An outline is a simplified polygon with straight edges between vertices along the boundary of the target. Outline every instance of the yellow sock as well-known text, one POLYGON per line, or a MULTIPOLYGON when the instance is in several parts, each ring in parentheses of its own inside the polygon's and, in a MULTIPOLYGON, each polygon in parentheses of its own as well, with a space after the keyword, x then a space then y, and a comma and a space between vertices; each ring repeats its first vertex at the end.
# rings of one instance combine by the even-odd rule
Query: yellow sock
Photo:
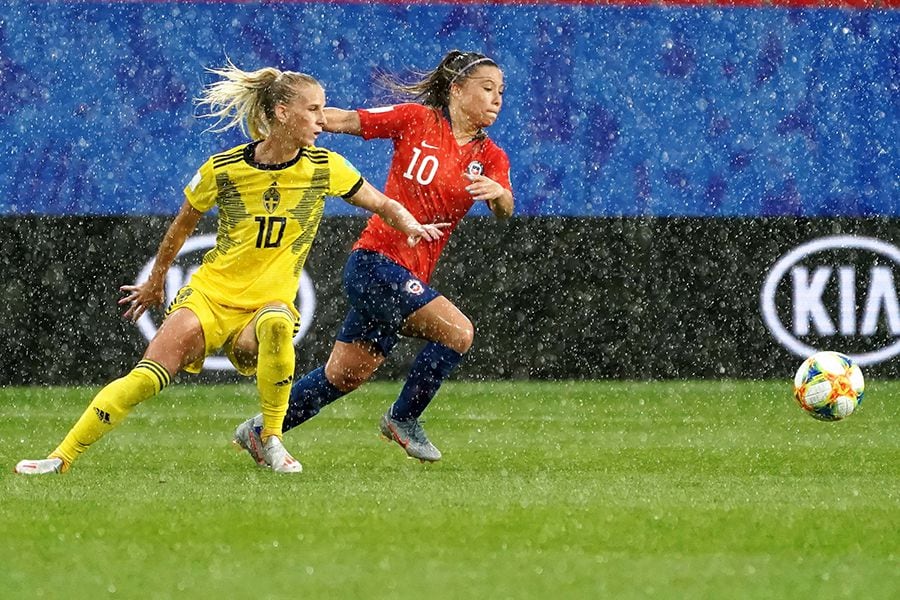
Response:
POLYGON ((63 459, 64 471, 92 444, 121 422, 136 405, 160 392, 170 381, 170 375, 162 366, 153 361, 145 359, 139 362, 131 372, 105 386, 94 398, 88 407, 60 444, 49 456, 63 459))
POLYGON ((263 442, 273 435, 281 438, 283 421, 288 407, 295 360, 293 341, 294 315, 285 308, 272 307, 261 311, 257 319, 255 327, 259 346, 257 369, 257 385, 260 397, 263 419, 261 438, 263 442))

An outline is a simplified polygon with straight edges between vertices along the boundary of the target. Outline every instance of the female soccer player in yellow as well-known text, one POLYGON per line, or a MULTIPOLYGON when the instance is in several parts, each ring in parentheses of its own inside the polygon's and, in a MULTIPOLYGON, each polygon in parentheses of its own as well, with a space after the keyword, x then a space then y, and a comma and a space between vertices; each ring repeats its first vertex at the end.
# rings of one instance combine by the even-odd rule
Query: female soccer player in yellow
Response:
POLYGON ((274 472, 297 473, 303 469, 281 444, 281 435, 295 364, 292 338, 300 317, 294 305, 301 271, 322 216, 325 196, 337 196, 377 214, 408 237, 409 244, 440 239, 442 225, 421 225, 401 204, 377 191, 340 155, 313 145, 326 124, 324 90, 316 79, 306 74, 267 68, 247 73, 231 64, 213 71, 221 79, 205 88, 199 104, 209 108, 208 116, 218 119, 216 132, 239 126, 254 140, 213 156, 204 163, 184 189, 186 199, 162 240, 148 281, 122 287, 127 319, 137 320, 148 308, 163 303, 165 274, 204 212, 218 205, 217 245, 204 256, 203 263, 168 308, 164 322, 131 373, 104 386, 58 447, 45 459, 19 461, 14 470, 25 475, 65 472, 86 449, 124 419, 133 407, 159 393, 179 369, 198 373, 206 356, 222 348, 242 375, 256 374, 264 423, 259 454, 274 472))

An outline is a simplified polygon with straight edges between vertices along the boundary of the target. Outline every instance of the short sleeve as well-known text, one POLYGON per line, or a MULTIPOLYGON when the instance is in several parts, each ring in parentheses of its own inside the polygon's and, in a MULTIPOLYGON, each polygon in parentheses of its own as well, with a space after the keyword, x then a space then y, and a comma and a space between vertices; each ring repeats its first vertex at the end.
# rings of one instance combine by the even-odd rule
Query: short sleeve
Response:
POLYGON ((216 186, 212 163, 212 159, 209 159, 201 166, 183 190, 186 198, 194 208, 201 212, 206 212, 215 204, 216 194, 216 186))
POLYGON ((330 182, 329 195, 347 198, 353 196, 362 187, 364 180, 358 170, 345 158, 339 154, 329 151, 329 170, 331 175, 330 182))
POLYGON ((399 138, 406 130, 419 128, 425 121, 430 113, 430 109, 422 105, 413 103, 407 103, 375 108, 357 109, 360 118, 361 134, 364 139, 385 138, 399 138))

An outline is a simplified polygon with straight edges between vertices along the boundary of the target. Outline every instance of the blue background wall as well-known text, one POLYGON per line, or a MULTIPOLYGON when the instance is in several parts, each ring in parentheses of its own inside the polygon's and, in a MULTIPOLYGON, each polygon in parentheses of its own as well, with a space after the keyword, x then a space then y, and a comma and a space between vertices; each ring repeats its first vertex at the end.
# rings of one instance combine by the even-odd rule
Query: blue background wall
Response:
MULTIPOLYGON (((96 4, 11 1, 0 6, 0 186, 0 215, 133 215, 173 213, 181 203, 181 189, 207 155, 242 141, 240 135, 202 133, 208 123, 194 119, 191 100, 210 79, 202 67, 221 65, 226 54, 246 70, 268 65, 310 72, 325 82, 330 104, 347 108, 377 103, 380 91, 371 84, 374 70, 430 69, 449 48, 477 49, 495 57, 504 68, 508 84, 503 115, 490 133, 510 153, 520 215, 634 216, 900 215, 900 126, 900 15, 897 11, 501 6, 393 6, 389 5, 157 3, 96 4)), ((342 136, 324 136, 319 143, 345 154, 377 185, 383 183, 389 148, 342 136)), ((330 215, 353 213, 348 206, 333 200, 330 215)))

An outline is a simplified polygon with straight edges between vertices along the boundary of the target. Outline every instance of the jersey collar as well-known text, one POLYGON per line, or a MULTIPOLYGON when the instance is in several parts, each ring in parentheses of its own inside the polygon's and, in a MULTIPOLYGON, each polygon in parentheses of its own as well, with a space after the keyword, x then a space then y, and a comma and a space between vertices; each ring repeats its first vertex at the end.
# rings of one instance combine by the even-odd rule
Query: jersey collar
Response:
POLYGON ((306 152, 306 148, 301 148, 296 157, 287 162, 275 164, 266 164, 257 162, 254 158, 255 154, 255 149, 262 140, 258 140, 248 144, 244 149, 243 156, 245 162, 252 167, 261 170, 280 170, 288 168, 294 165, 303 157, 306 152))

